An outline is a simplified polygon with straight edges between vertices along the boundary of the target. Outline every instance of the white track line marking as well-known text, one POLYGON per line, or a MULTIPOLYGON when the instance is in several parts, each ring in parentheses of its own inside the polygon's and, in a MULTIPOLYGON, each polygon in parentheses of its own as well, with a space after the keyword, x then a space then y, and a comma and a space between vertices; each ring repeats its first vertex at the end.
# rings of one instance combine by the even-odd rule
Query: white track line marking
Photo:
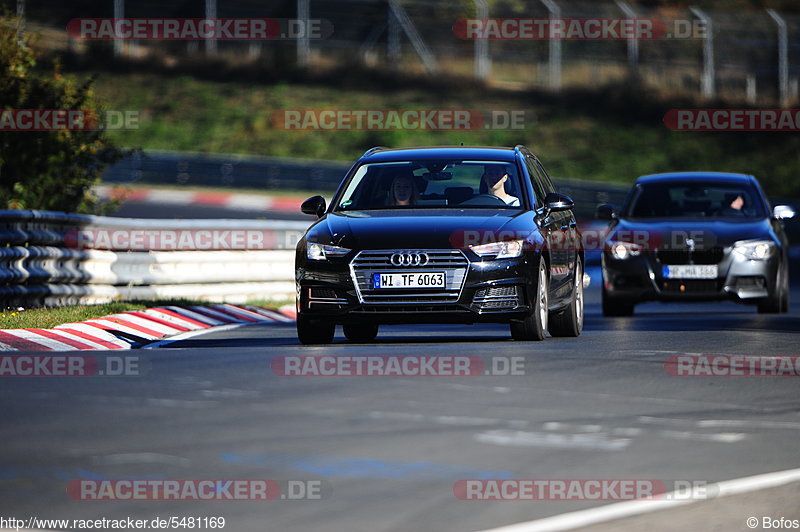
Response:
POLYGON ((261 322, 247 322, 245 323, 235 323, 220 325, 198 330, 185 332, 166 339, 155 341, 142 346, 141 349, 154 349, 164 347, 176 342, 189 339, 206 333, 219 332, 236 329, 243 326, 264 324, 261 322))
POLYGON ((619 451, 625 449, 632 441, 628 438, 609 438, 603 434, 561 434, 550 432, 529 432, 514 430, 501 429, 487 431, 473 435, 473 439, 479 442, 512 447, 544 447, 570 449, 584 449, 608 451, 619 451))
MULTIPOLYGON (((685 493, 672 492, 657 500, 639 500, 627 501, 515 524, 486 530, 482 532, 553 532, 571 530, 600 523, 695 503, 712 499, 700 497, 699 491, 696 498, 694 493, 687 498, 685 493)), ((711 491, 715 485, 718 490, 718 497, 727 496, 776 487, 795 482, 800 481, 800 468, 797 468, 724 481, 702 487, 706 491, 711 491)))

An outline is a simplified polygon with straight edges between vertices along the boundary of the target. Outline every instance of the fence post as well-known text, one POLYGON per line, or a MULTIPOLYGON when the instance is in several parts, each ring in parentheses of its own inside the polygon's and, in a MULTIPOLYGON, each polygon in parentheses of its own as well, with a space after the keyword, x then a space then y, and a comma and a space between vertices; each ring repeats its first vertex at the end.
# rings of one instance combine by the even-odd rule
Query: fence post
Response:
POLYGON ((302 36, 297 37, 297 59, 298 65, 302 68, 307 67, 310 61, 310 43, 307 28, 308 30, 310 15, 310 0, 297 0, 297 14, 298 22, 302 23, 304 30, 301 35, 302 36))
MULTIPOLYGON (((562 84, 561 75, 561 63, 562 59, 561 42, 561 38, 554 38, 552 31, 549 37, 549 66, 548 81, 550 88, 559 93, 562 84)), ((556 19, 560 18, 560 7, 556 4, 554 0, 540 0, 549 11, 550 19, 556 19)))
POLYGON ((417 30, 409 16, 397 0, 388 0, 389 7, 394 17, 399 25, 405 33, 423 64, 428 73, 435 73, 439 71, 439 65, 435 58, 417 30))
POLYGON ((18 40, 21 45, 23 42, 23 34, 25 30, 25 0, 17 0, 16 9, 16 13, 18 25, 18 40))
POLYGON ((401 57, 401 52, 400 29, 398 21, 388 2, 387 3, 387 57, 392 68, 399 69, 401 57))
MULTIPOLYGON (((117 20, 124 18, 124 0, 114 0, 113 9, 114 7, 114 11, 115 27, 117 20)), ((120 57, 123 53, 123 49, 124 43, 121 39, 115 38, 113 45, 114 57, 120 57)))
POLYGON ((696 7, 689 7, 692 13, 706 25, 706 33, 704 38, 703 55, 702 93, 705 98, 710 99, 715 96, 715 73, 712 19, 700 9, 696 7))
MULTIPOLYGON (((638 37, 634 35, 627 39, 627 53, 629 65, 629 73, 631 79, 638 79, 638 73, 639 51, 638 37)), ((616 4, 620 8, 624 15, 630 19, 636 19, 636 12, 623 0, 616 0, 616 4)))
MULTIPOLYGON (((217 7, 216 0, 205 0, 205 19, 217 19, 217 7)), ((204 40, 205 50, 207 55, 215 55, 217 51, 217 39, 213 36, 204 40)))
POLYGON ((747 102, 754 105, 757 99, 757 95, 756 76, 753 74, 748 74, 746 78, 746 96, 747 102))
MULTIPOLYGON (((491 72, 491 59, 489 53, 489 39, 476 38, 474 43, 475 65, 475 75, 477 79, 484 80, 488 78, 491 72)), ((489 15, 488 3, 484 0, 473 0, 475 4, 477 17, 484 20, 488 19, 489 15)))
POLYGON ((789 107, 788 72, 788 34, 787 25, 784 19, 773 9, 767 9, 767 12, 775 22, 778 28, 778 62, 780 105, 784 108, 789 107))

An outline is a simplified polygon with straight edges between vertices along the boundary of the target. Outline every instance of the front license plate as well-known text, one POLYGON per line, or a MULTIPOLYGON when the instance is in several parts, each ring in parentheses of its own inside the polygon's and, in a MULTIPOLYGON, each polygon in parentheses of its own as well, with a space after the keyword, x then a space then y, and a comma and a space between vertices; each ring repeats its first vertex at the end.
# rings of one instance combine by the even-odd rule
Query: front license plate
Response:
POLYGON ((716 279, 718 275, 718 265, 671 265, 663 267, 663 277, 670 279, 716 279))
POLYGON ((446 277, 444 272, 405 272, 401 273, 373 273, 373 288, 378 289, 417 288, 445 288, 446 277))

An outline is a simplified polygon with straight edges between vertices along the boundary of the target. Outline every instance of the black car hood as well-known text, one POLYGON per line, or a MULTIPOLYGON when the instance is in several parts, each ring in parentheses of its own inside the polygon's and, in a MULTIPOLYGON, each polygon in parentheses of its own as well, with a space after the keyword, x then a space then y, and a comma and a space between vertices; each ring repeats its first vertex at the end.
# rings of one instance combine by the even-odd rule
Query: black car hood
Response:
POLYGON ((655 247, 685 247, 685 238, 691 238, 695 241, 698 248, 719 246, 726 247, 737 241, 755 239, 775 239, 769 219, 754 219, 720 218, 716 219, 658 218, 621 218, 611 231, 610 238, 615 239, 614 235, 629 236, 635 231, 640 232, 638 239, 649 236, 651 244, 655 244, 655 247))
POLYGON ((447 249, 460 246, 464 241, 463 235, 465 231, 479 232, 482 238, 516 225, 513 221, 524 216, 525 212, 514 210, 498 210, 484 209, 454 210, 410 209, 401 211, 389 210, 359 211, 329 214, 310 229, 306 240, 322 243, 331 243, 338 246, 354 249, 447 249))

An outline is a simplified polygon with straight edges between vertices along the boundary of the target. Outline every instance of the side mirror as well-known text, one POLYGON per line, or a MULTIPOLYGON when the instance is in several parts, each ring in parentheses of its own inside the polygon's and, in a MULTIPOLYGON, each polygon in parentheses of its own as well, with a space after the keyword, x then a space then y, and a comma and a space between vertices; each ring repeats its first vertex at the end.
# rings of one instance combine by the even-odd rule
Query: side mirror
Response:
POLYGON ((596 218, 601 220, 612 221, 615 215, 614 212, 614 205, 610 204, 602 204, 597 207, 596 214, 596 218))
POLYGON ((570 197, 556 193, 549 193, 545 196, 544 203, 544 207, 551 212, 556 212, 570 210, 574 208, 574 202, 570 197))
POLYGON ((775 205, 773 209, 773 217, 780 220, 789 219, 793 218, 795 216, 796 212, 791 206, 787 205, 775 205))
POLYGON ((326 202, 324 196, 319 196, 314 196, 304 201, 301 206, 301 212, 305 214, 314 215, 320 218, 324 213, 326 209, 326 202))

